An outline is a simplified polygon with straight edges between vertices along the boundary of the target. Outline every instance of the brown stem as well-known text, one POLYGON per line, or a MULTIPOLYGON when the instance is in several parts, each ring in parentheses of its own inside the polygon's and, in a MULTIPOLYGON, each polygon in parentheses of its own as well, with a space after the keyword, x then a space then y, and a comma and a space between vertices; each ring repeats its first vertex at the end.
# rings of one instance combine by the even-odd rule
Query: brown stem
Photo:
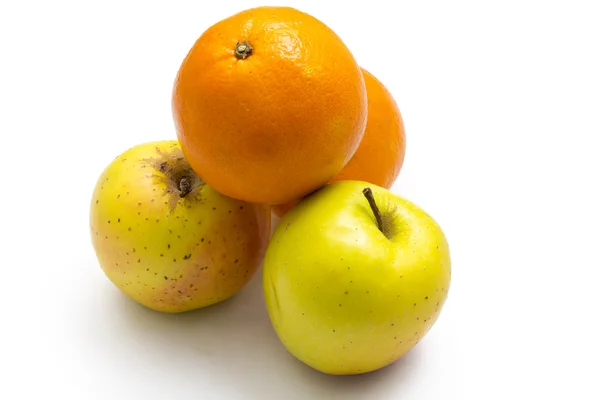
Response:
POLYGON ((178 195, 182 198, 184 197, 191 192, 192 187, 190 182, 188 178, 186 177, 182 177, 179 183, 180 194, 178 195))
POLYGON ((235 50, 235 56, 239 59, 245 59, 252 54, 253 48, 249 43, 248 41, 245 41, 241 42, 237 42, 235 50))
POLYGON ((375 216, 377 223, 378 228, 383 234, 383 224, 381 214, 379 209, 374 198, 374 197, 373 193, 371 189, 367 187, 367 188, 363 189, 363 193, 366 198, 367 199, 372 210, 375 216))

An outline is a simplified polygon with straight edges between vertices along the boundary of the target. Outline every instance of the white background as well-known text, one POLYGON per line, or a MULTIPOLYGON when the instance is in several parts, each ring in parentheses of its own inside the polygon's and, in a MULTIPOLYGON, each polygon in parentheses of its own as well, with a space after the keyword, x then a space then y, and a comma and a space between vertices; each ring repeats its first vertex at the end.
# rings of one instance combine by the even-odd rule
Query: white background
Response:
POLYGON ((395 365, 370 375, 334 378, 313 371, 291 357, 274 336, 261 300, 260 273, 235 299, 209 309, 182 315, 161 315, 128 301, 101 273, 88 236, 89 199, 99 173, 117 154, 140 142, 175 137, 169 104, 174 75, 190 45, 208 26, 240 10, 262 4, 257 1, 15 1, 0 2, 0 207, 0 306, 0 399, 167 399, 525 399, 600 399, 598 384, 600 279, 599 151, 600 119, 600 15, 595 1, 344 1, 281 1, 269 4, 293 5, 323 20, 342 37, 360 63, 386 84, 402 109, 407 133, 407 160, 393 191, 418 203, 437 219, 448 235, 453 257, 453 279, 448 301, 435 327, 415 349, 395 365))

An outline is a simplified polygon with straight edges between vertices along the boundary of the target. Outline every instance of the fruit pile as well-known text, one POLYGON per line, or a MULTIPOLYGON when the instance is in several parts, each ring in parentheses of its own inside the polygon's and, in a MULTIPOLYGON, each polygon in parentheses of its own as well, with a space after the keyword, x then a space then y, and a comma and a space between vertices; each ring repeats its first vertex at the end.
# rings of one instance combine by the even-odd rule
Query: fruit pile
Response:
POLYGON ((421 208, 389 191, 401 170, 405 152, 405 134, 401 114, 390 92, 371 74, 360 67, 341 39, 321 21, 295 9, 283 7, 260 7, 240 12, 211 26, 198 38, 178 69, 171 104, 178 139, 140 144, 121 153, 100 175, 92 197, 90 215, 91 237, 98 261, 107 277, 132 300, 160 312, 185 312, 227 300, 244 287, 262 263, 264 297, 270 320, 283 345, 297 358, 317 370, 331 374, 356 374, 372 371, 391 364, 411 349, 433 326, 446 300, 450 282, 451 265, 447 241, 439 225, 421 208), (282 218, 271 235, 271 212, 282 218))

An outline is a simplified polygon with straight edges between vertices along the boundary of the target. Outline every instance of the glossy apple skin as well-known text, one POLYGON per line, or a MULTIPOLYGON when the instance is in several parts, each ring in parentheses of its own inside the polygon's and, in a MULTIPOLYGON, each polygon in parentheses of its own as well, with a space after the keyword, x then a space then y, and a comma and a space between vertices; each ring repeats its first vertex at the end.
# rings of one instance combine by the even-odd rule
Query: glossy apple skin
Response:
POLYGON ((274 328, 285 347, 298 359, 319 371, 336 375, 365 373, 379 369, 393 363, 415 346, 435 323, 447 298, 451 277, 451 263, 448 244, 445 235, 433 218, 415 204, 373 184, 357 181, 341 181, 326 186, 304 200, 282 219, 273 234, 265 256, 263 268, 263 285, 267 309, 274 328), (365 187, 370 187, 379 206, 393 231, 390 240, 378 229, 374 214, 362 192, 365 187))
POLYGON ((90 230, 93 246, 101 267, 108 278, 130 298, 154 310, 165 312, 182 312, 200 308, 223 301, 237 293, 250 279, 262 262, 270 231, 270 212, 267 207, 238 201, 222 195, 201 182, 184 198, 179 198, 179 192, 169 185, 169 180, 160 167, 164 159, 167 170, 171 163, 184 163, 178 141, 161 141, 141 144, 126 151, 113 160, 99 177, 92 196, 90 214, 90 230))

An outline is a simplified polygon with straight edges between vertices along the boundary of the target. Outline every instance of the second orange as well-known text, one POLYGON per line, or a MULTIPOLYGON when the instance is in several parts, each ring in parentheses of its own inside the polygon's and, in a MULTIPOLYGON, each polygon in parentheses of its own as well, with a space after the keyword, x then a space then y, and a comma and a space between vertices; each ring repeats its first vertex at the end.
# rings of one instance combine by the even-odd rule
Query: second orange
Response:
POLYGON ((181 65, 175 81, 172 106, 178 136, 184 155, 200 178, 222 194, 244 201, 274 205, 296 200, 324 185, 340 172, 356 152, 365 130, 367 115, 367 97, 361 70, 350 51, 338 36, 322 22, 303 12, 288 7, 260 7, 241 12, 217 23, 205 31, 194 44, 181 65))

